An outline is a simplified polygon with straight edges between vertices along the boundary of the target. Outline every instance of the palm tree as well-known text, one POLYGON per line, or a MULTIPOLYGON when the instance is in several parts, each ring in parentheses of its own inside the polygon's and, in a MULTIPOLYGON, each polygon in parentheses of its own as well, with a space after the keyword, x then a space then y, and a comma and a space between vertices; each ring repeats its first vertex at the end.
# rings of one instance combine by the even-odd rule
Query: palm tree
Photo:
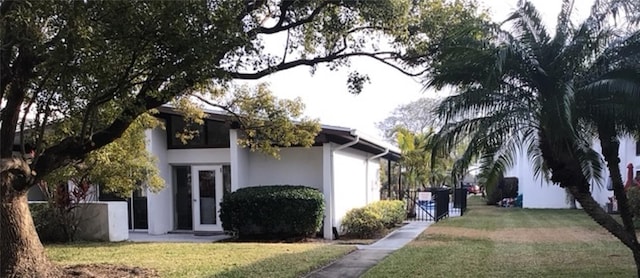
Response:
POLYGON ((527 154, 534 163, 534 170, 569 191, 592 218, 632 250, 636 264, 640 268, 640 249, 622 187, 619 166, 617 135, 638 131, 640 95, 640 33, 633 18, 627 17, 625 23, 616 25, 622 15, 638 15, 638 1, 611 0, 595 1, 588 19, 575 27, 570 19, 574 1, 564 0, 554 35, 546 30, 535 7, 529 1, 520 1, 517 8, 505 22, 512 27, 506 31, 504 25, 489 24, 484 33, 459 34, 445 39, 431 54, 433 58, 425 86, 439 88, 453 85, 459 92, 443 101, 437 111, 447 121, 438 135, 439 147, 450 148, 464 138, 468 138, 468 147, 456 165, 458 171, 465 169, 473 159, 478 158, 489 181, 513 165, 515 156, 521 151, 527 154), (604 167, 600 155, 590 147, 595 136, 600 139, 604 157, 614 183, 615 195, 621 205, 622 225, 607 214, 593 198, 590 191, 590 179, 600 179, 604 167))

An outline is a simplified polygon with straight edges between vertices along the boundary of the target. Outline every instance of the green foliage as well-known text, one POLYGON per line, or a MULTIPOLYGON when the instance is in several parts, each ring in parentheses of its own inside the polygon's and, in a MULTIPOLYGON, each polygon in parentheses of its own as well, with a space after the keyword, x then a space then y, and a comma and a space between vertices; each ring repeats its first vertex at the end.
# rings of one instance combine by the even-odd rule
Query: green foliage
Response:
POLYGON ((70 240, 64 229, 64 225, 59 217, 57 209, 50 205, 50 203, 31 203, 29 206, 35 226, 37 232, 41 242, 46 243, 53 243, 68 242, 70 240))
MULTIPOLYGON (((108 192, 112 192, 124 196, 129 196, 134 190, 143 186, 154 191, 162 189, 165 181, 160 177, 155 158, 146 148, 145 130, 161 126, 160 122, 151 114, 145 113, 136 119, 122 135, 122 136, 104 147, 88 154, 86 158, 56 170, 45 178, 48 184, 58 184, 72 181, 77 184, 86 183, 99 186, 108 192)), ((65 136, 64 131, 72 125, 70 120, 60 124, 61 128, 51 132, 48 137, 65 136)))
POLYGON ((342 221, 342 228, 344 233, 351 236, 355 236, 361 238, 373 238, 383 233, 385 228, 382 215, 380 211, 367 207, 355 208, 347 212, 342 221))
POLYGON ((284 238, 306 236, 311 236, 320 229, 324 215, 324 198, 322 193, 316 189, 304 186, 275 185, 271 186, 261 186, 242 188, 225 196, 220 206, 220 217, 224 231, 236 232, 239 238, 284 238))
POLYGON ((405 220, 406 216, 405 202, 398 200, 382 200, 366 205, 370 209, 378 212, 381 216, 381 220, 383 224, 386 228, 393 228, 396 224, 400 224, 405 220))
POLYGON ((640 219, 640 187, 636 186, 631 186, 627 191, 627 195, 629 207, 632 214, 636 219, 640 219))
POLYGON ((403 168, 403 183, 410 188, 425 188, 445 184, 451 184, 451 173, 455 157, 455 152, 446 153, 440 152, 435 153, 432 151, 435 145, 434 137, 435 133, 431 130, 427 132, 414 133, 403 127, 397 127, 396 130, 397 143, 402 153, 400 164, 403 168))
POLYGON ((378 236, 384 232, 386 228, 391 228, 405 220, 406 216, 405 204, 403 201, 395 200, 382 200, 367 205, 361 208, 355 208, 347 212, 342 221, 342 228, 344 233, 350 236, 355 236, 361 238, 372 238, 378 236))
POLYGON ((305 106, 299 97, 293 100, 277 98, 269 89, 267 84, 262 83, 253 88, 242 86, 233 91, 231 101, 224 108, 235 116, 239 123, 244 136, 237 140, 240 145, 254 151, 259 151, 279 158, 279 151, 281 147, 300 146, 309 147, 315 142, 315 138, 320 130, 319 120, 302 116, 305 106))
POLYGON ((52 184, 41 182, 39 186, 41 190, 47 199, 46 203, 34 203, 30 204, 33 219, 36 229, 41 241, 46 242, 70 242, 76 240, 76 234, 82 221, 85 220, 82 216, 82 210, 84 209, 90 195, 90 187, 87 179, 74 179, 71 184, 66 181, 62 183, 52 184))

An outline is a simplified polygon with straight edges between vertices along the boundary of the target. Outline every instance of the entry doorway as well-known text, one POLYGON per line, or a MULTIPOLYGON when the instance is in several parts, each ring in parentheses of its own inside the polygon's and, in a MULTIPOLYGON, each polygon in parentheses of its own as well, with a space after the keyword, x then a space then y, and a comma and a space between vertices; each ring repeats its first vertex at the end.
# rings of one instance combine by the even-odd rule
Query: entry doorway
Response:
POLYGON ((222 227, 219 217, 219 205, 222 200, 223 192, 223 166, 219 165, 196 165, 192 166, 174 166, 174 175, 175 193, 174 197, 175 203, 176 230, 211 231, 221 231, 222 227))
POLYGON ((219 217, 219 205, 222 200, 223 191, 222 176, 222 167, 218 165, 210 165, 206 166, 192 166, 192 186, 193 208, 193 227, 194 231, 221 231, 222 228, 219 217))

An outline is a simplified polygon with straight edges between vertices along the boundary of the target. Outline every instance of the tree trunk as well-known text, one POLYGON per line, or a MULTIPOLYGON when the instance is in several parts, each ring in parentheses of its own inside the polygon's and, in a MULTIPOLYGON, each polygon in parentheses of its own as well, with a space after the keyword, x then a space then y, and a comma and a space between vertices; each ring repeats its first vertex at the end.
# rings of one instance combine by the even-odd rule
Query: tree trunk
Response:
MULTIPOLYGON (((634 229, 629 230, 628 227, 633 227, 633 223, 626 223, 623 225, 614 219, 611 215, 607 213, 593 197, 590 190, 590 186, 587 179, 583 173, 574 148, 574 144, 564 141, 554 142, 548 139, 543 130, 539 134, 539 146, 545 161, 552 172, 551 180, 555 183, 567 189, 581 205, 586 213, 596 222, 619 240, 632 251, 636 265, 637 276, 640 277, 640 249, 634 229), (558 146, 565 146, 568 148, 563 148, 558 146)), ((617 146, 612 145, 616 141, 608 140, 600 140, 608 146, 603 147, 603 152, 607 160, 610 171, 617 165, 617 146), (615 159, 611 156, 615 148, 615 159)), ((619 195, 626 203, 626 196, 622 190, 616 190, 616 199, 619 195)), ((615 171, 611 173, 614 178, 614 189, 616 189, 615 171)), ((620 180, 618 186, 622 185, 618 168, 617 175, 620 180)), ((623 221, 628 221, 627 215, 623 219, 623 221)))
POLYGON ((14 173, 2 172, 0 184, 0 277, 58 277, 62 276, 61 269, 49 260, 46 255, 43 247, 36 232, 35 228, 28 205, 27 196, 27 188, 22 190, 15 190, 16 187, 23 188, 22 186, 16 186, 13 183, 21 182, 21 180, 13 178, 14 173))
MULTIPOLYGON (((613 135, 603 135, 599 138, 601 143, 602 153, 606 162, 612 181, 614 192, 617 202, 620 215, 624 226, 626 230, 633 238, 636 243, 637 241, 637 237, 635 233, 635 228, 633 222, 633 215, 630 209, 628 200, 621 177, 619 165, 620 161, 619 156, 619 142, 615 133, 607 133, 613 135)), ((599 130, 599 134, 605 134, 602 126, 599 130)))

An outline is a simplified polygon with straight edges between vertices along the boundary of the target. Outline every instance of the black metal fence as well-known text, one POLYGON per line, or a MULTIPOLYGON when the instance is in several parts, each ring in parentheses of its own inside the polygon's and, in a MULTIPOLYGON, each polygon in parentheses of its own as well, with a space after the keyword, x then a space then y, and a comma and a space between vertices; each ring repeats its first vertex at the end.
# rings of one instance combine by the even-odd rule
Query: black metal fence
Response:
POLYGON ((417 221, 438 221, 453 216, 463 215, 466 209, 467 193, 466 189, 462 188, 457 188, 452 190, 447 188, 439 188, 425 191, 409 190, 405 192, 404 199, 407 205, 407 219, 417 221))

